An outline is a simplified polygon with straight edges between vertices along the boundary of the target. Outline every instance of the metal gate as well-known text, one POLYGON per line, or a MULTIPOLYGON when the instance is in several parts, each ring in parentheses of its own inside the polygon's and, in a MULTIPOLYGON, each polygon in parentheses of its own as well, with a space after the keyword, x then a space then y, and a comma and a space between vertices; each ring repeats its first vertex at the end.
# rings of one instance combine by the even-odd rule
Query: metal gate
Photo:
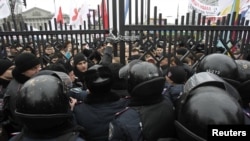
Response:
POLYGON ((40 27, 40 31, 33 31, 33 27, 28 27, 27 24, 20 24, 20 30, 16 29, 11 22, 7 22, 0 26, 0 31, 1 57, 3 57, 7 47, 28 46, 32 45, 36 50, 40 57, 44 51, 45 44, 49 42, 54 45, 62 44, 68 40, 72 40, 73 46, 74 54, 81 51, 81 45, 85 43, 89 44, 90 48, 94 49, 102 43, 111 42, 114 44, 114 57, 120 57, 120 62, 126 65, 126 57, 130 57, 133 48, 138 48, 142 54, 140 59, 144 59, 145 56, 149 54, 156 60, 158 65, 163 58, 157 58, 152 54, 152 50, 155 50, 160 45, 163 50, 163 54, 167 56, 171 52, 173 56, 182 61, 187 57, 195 58, 196 62, 192 63, 194 68, 200 59, 205 56, 212 53, 218 52, 218 49, 224 48, 220 53, 228 54, 235 59, 242 56, 250 51, 249 46, 249 22, 235 13, 224 17, 216 22, 216 25, 212 25, 210 20, 206 21, 206 17, 194 11, 183 16, 179 19, 176 19, 174 24, 169 24, 167 20, 162 18, 162 14, 157 12, 158 11, 157 7, 150 9, 151 0, 129 0, 128 7, 129 10, 128 21, 125 25, 125 0, 102 0, 107 4, 109 24, 107 30, 103 26, 103 18, 100 14, 102 5, 97 7, 97 14, 87 20, 83 26, 79 26, 79 30, 73 30, 72 27, 65 24, 57 24, 53 25, 49 20, 49 24, 45 24, 44 28, 40 27), (184 46, 188 50, 181 58, 177 58, 176 52, 180 46, 184 46), (202 49, 203 56, 199 57, 197 55, 197 48, 201 47, 202 49), (98 23, 90 24, 91 18, 95 19, 98 16, 98 23), (150 18, 150 13, 153 13, 154 17, 150 18), (89 26, 87 30, 86 22, 87 21, 89 26), (55 29, 51 28, 55 25, 55 29), (11 31, 14 27, 15 31, 11 31))

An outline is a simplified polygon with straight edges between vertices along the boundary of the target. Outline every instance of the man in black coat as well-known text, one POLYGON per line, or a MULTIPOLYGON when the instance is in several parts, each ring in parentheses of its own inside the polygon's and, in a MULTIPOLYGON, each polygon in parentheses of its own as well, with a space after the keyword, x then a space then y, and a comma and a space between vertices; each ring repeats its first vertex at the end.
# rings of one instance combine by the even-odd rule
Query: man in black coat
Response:
POLYGON ((40 71, 40 62, 39 60, 34 54, 30 53, 22 53, 15 57, 15 67, 13 71, 12 72, 13 78, 9 84, 6 90, 6 92, 4 96, 4 103, 3 108, 4 114, 7 118, 7 120, 3 122, 7 124, 3 125, 5 130, 6 130, 10 138, 16 132, 20 132, 22 127, 22 125, 16 118, 14 114, 14 112, 16 108, 16 97, 19 92, 19 91, 23 84, 33 76, 40 71))

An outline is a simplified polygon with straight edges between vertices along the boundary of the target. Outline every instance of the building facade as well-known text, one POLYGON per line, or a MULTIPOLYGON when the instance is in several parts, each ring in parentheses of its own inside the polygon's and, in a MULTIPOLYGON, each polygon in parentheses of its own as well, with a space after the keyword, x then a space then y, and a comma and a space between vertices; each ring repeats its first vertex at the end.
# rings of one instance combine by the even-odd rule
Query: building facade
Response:
MULTIPOLYGON (((28 29, 31 25, 33 28, 33 30, 39 30, 40 28, 45 29, 45 22, 47 25, 52 18, 53 18, 54 14, 50 12, 40 8, 35 7, 28 10, 17 15, 15 15, 16 19, 21 17, 22 21, 28 25, 28 29)), ((4 24, 2 23, 7 22, 13 23, 13 20, 11 16, 8 17, 8 18, 0 20, 0 24, 4 24)), ((64 20, 65 23, 69 23, 69 16, 67 14, 63 14, 64 20)), ((15 21, 19 21, 21 20, 17 20, 15 21)))
MULTIPOLYGON (((52 18, 53 18, 54 14, 50 12, 43 9, 42 9, 35 7, 22 13, 23 18, 25 23, 27 23, 27 25, 29 25, 36 29, 40 29, 40 28, 44 29, 45 28, 45 24, 43 23, 47 23, 47 25, 52 18)), ((63 14, 64 19, 65 23, 69 23, 69 16, 65 14, 63 14)))

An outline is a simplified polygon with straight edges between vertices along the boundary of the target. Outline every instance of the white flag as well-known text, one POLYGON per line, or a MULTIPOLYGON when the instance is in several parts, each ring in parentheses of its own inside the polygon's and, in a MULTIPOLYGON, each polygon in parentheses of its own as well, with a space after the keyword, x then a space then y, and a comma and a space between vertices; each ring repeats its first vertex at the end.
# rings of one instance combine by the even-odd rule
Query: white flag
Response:
POLYGON ((89 6, 87 0, 83 0, 82 2, 81 0, 81 4, 77 3, 76 1, 71 2, 70 19, 70 25, 72 25, 73 29, 79 29, 79 25, 81 25, 83 30, 84 28, 84 20, 86 24, 86 29, 88 29, 88 20, 87 16, 89 13, 89 6), (79 6, 80 5, 80 8, 79 6))
POLYGON ((89 6, 87 0, 85 0, 85 1, 81 6, 80 10, 79 11, 79 16, 82 24, 80 25, 84 26, 84 20, 86 24, 86 29, 88 29, 88 22, 89 10, 89 6))
POLYGON ((0 19, 2 19, 8 17, 11 13, 9 6, 7 2, 7 0, 0 0, 0 19))
POLYGON ((80 23, 80 22, 78 14, 79 16, 79 8, 76 0, 72 0, 71 2, 70 13, 70 20, 69 24, 72 25, 72 26, 74 29, 81 24, 80 23))

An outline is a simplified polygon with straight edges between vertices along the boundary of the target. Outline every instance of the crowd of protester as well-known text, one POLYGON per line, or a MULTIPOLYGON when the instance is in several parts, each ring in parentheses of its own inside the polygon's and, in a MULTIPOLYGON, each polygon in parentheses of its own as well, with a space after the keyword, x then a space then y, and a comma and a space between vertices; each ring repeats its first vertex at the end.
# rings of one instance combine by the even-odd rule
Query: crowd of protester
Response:
MULTIPOLYGON (((198 44, 195 51, 191 53, 184 43, 179 43, 175 49, 164 49, 163 45, 159 44, 145 52, 143 47, 135 43, 125 45, 126 64, 120 63, 119 57, 114 56, 114 48, 112 44, 102 42, 94 48, 89 48, 87 43, 82 44, 78 49, 74 48, 72 42, 68 41, 64 43, 46 43, 38 47, 30 45, 24 47, 18 43, 15 47, 8 44, 1 53, 0 66, 0 141, 7 141, 52 141, 57 140, 64 141, 116 141, 120 140, 127 141, 141 141, 145 140, 152 141, 162 140, 171 141, 202 141, 208 138, 207 125, 248 125, 250 121, 250 112, 249 103, 250 99, 248 95, 250 82, 250 69, 249 54, 244 54, 234 59, 227 54, 225 48, 218 48, 216 52, 209 54, 204 53, 204 44, 198 44)), ((118 44, 118 56, 120 53, 118 44)))

